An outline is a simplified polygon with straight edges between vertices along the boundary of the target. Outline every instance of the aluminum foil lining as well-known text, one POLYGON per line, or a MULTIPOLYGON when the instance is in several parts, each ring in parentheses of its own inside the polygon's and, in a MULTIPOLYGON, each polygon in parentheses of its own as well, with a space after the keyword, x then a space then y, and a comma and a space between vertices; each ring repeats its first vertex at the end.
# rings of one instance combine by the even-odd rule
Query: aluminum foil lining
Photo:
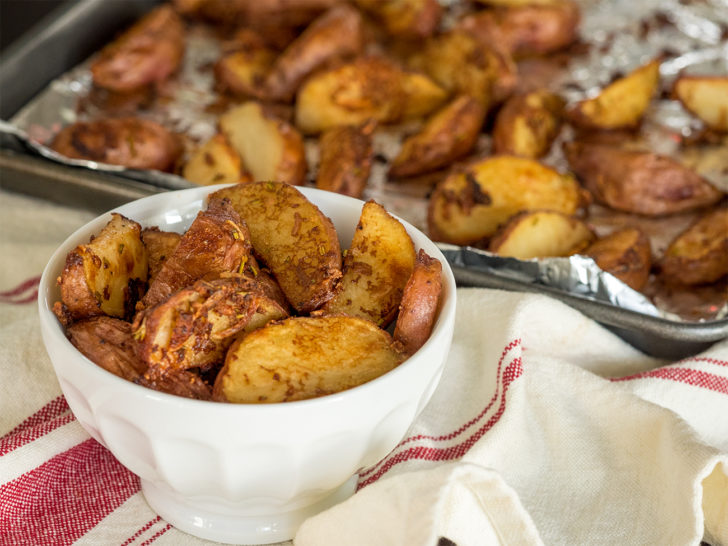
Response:
MULTIPOLYGON (((684 145, 702 131, 701 125, 666 92, 679 72, 695 74, 728 74, 728 0, 582 0, 581 47, 552 65, 528 59, 518 65, 524 75, 536 68, 545 72, 534 85, 547 86, 572 102, 593 96, 613 79, 658 56, 662 57, 661 72, 662 95, 652 102, 639 133, 629 145, 669 155, 690 166, 716 186, 728 192, 728 137, 721 142, 694 146, 684 145)), ((7 123, 0 123, 0 132, 14 136, 30 152, 57 162, 116 174, 170 190, 193 186, 177 175, 64 158, 46 146, 62 126, 80 120, 103 116, 105 112, 87 100, 93 89, 89 68, 93 57, 56 79, 7 123)), ((591 259, 580 256, 524 261, 498 257, 477 249, 442 245, 448 259, 454 264, 530 283, 546 285, 653 316, 682 321, 656 298, 657 305, 598 268, 591 259)), ((214 33, 202 25, 190 26, 185 57, 180 73, 160 90, 161 99, 137 115, 156 121, 185 136, 189 149, 214 135, 218 115, 211 66, 220 56, 221 43, 214 33)), ((376 132, 374 142, 375 160, 364 199, 373 199, 422 230, 426 230, 427 199, 433 184, 446 173, 437 173, 409 181, 388 181, 386 174, 389 162, 399 153, 402 135, 415 129, 417 124, 404 127, 388 127, 376 132)), ((672 238, 695 218, 684 215, 678 218, 637 221, 650 235, 654 254, 659 256, 672 238)), ((543 162, 565 172, 569 169, 560 145, 574 136, 566 126, 543 162)), ((599 236, 609 232, 623 221, 618 214, 606 214, 596 209, 588 217, 599 236)), ((306 140, 310 183, 315 179, 318 154, 315 138, 306 140)), ((443 25, 447 27, 469 4, 458 0, 441 0, 450 12, 443 25)), ((490 137, 484 134, 476 147, 475 158, 490 155, 490 137)), ((717 319, 728 315, 728 304, 722 304, 702 318, 717 319)))

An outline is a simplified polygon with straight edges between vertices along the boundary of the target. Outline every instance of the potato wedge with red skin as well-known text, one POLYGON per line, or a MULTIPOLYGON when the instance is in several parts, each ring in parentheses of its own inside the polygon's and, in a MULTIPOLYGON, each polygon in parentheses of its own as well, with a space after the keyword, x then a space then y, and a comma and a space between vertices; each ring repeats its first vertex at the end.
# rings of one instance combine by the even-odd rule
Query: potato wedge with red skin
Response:
POLYGON ((91 65, 90 70, 95 85, 115 92, 126 93, 138 90, 150 84, 158 84, 169 78, 178 68, 183 58, 185 46, 184 37, 185 31, 183 22, 170 6, 164 5, 155 9, 141 19, 118 38, 101 50, 97 59, 91 65))
POLYGON ((370 175, 373 157, 372 134, 376 125, 373 121, 357 126, 342 126, 329 129, 323 132, 319 139, 319 163, 316 184, 317 188, 347 195, 357 198, 361 197, 370 175))
POLYGON ((728 76, 700 76, 680 75, 673 84, 673 95, 678 98, 685 108, 704 122, 706 126, 717 131, 728 132, 728 76))
POLYGON ((396 348, 389 334, 368 320, 344 316, 295 317, 269 325, 238 339, 228 352, 225 363, 215 382, 213 396, 215 400, 239 403, 274 403, 308 399, 338 392, 360 385, 378 377, 399 365, 406 358, 396 348))
POLYGON ((177 136, 155 122, 131 117, 103 119, 92 121, 79 121, 65 127, 56 135, 50 147, 57 152, 71 159, 87 160, 139 169, 153 169, 167 172, 172 171, 181 151, 180 141, 177 136))
POLYGON ((346 4, 341 4, 332 8, 310 24, 302 34, 288 46, 284 52, 276 59, 263 84, 268 99, 284 101, 290 101, 304 78, 320 67, 334 59, 350 57, 361 52, 364 42, 362 17, 358 10, 346 4))
POLYGON ((338 237, 332 222, 324 214, 293 186, 278 182, 255 182, 222 189, 211 195, 211 199, 228 199, 248 227, 252 243, 256 253, 270 270, 294 309, 300 313, 308 313, 318 308, 332 297, 334 288, 341 275, 341 252, 338 237))
POLYGON ((418 175, 444 167, 468 154, 475 145, 485 117, 485 110, 478 101, 466 95, 457 98, 435 114, 428 120, 419 132, 405 139, 399 152, 392 162, 389 171, 391 177, 405 177, 418 175))
POLYGON ((381 0, 354 0, 357 6, 371 14, 381 23, 390 35, 407 39, 427 38, 433 35, 438 28, 442 15, 442 7, 437 0, 391 0, 385 2, 381 0))
POLYGON ((245 169, 239 154, 230 144, 223 134, 216 134, 196 150, 192 154, 184 166, 182 172, 182 176, 191 182, 202 185, 212 185, 216 184, 245 182, 252 181, 251 175, 245 169))
POLYGON ((636 227, 626 227, 600 238, 591 244, 582 254, 591 257, 602 270, 611 274, 635 290, 640 291, 647 283, 652 262, 650 242, 646 234, 636 227))
POLYGON ((439 301, 442 290, 442 264, 435 258, 430 257, 424 250, 420 249, 417 256, 412 274, 405 285, 393 334, 393 339, 402 346, 402 350, 406 355, 411 356, 426 342, 430 335, 436 318, 439 301))
POLYGON ((695 285, 713 282, 720 279, 728 273, 728 207, 722 206, 705 215, 690 226, 673 240, 665 251, 659 263, 661 277, 669 282, 688 285, 695 285))
POLYGON ((412 272, 416 257, 414 245, 403 225, 376 202, 368 201, 364 206, 350 246, 344 258, 343 275, 336 289, 335 294, 320 310, 325 314, 343 314, 365 318, 384 328, 395 318, 404 288, 412 272))
POLYGON ((498 113, 493 130, 493 149, 496 154, 507 154, 537 159, 549 152, 552 143, 558 134, 561 127, 561 117, 565 101, 557 95, 546 90, 539 90, 522 95, 513 96, 504 105, 498 113))
POLYGON ((564 145, 565 154, 572 170, 581 180, 597 201, 615 209, 647 216, 661 216, 706 207, 719 201, 724 195, 702 177, 671 158, 648 152, 625 150, 615 146, 569 142, 564 145))
POLYGON ((188 229, 182 236, 174 252, 166 259, 137 308, 139 310, 154 306, 167 299, 170 295, 204 277, 215 278, 226 272, 245 272, 253 276, 258 267, 252 255, 252 248, 250 236, 246 226, 229 202, 211 198, 207 209, 199 213, 188 229))
POLYGON ((148 276, 148 255, 141 238, 141 225, 117 213, 112 213, 112 218, 102 230, 87 244, 78 246, 67 255, 65 266, 58 280, 62 300, 54 305, 54 311, 63 323, 103 314, 118 318, 130 318, 137 300, 141 297, 148 276))

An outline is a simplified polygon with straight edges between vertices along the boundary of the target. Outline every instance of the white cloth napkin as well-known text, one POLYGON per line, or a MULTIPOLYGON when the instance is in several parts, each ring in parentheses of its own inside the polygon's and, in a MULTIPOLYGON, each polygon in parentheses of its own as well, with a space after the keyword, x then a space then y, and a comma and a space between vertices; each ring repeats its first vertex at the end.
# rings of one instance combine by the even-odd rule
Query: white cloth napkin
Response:
MULTIPOLYGON (((487 544, 698 544, 702 538, 714 545, 728 544, 728 340, 701 354, 672 364, 647 358, 583 315, 547 297, 478 289, 459 289, 456 334, 442 380, 430 403, 398 447, 386 459, 358 473, 358 491, 352 498, 305 522, 294 541, 294 545, 433 545, 445 537, 459 546, 487 544)), ((85 433, 67 408, 41 342, 34 294, 39 274, 56 245, 93 215, 0 191, 0 251, 4 261, 0 274, 0 544, 210 544, 172 528, 147 507, 137 479, 85 433)))

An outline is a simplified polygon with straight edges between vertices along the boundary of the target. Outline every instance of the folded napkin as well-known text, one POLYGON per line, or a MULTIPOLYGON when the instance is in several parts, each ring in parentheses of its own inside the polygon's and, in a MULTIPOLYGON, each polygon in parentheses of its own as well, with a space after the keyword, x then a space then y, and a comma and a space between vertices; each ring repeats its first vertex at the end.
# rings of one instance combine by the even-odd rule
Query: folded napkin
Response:
MULTIPOLYGON (((348 500, 304 522, 294 541, 294 545, 567 544, 697 544, 703 539, 714 545, 728 544, 728 340, 701 354, 673 363, 648 358, 579 313, 547 297, 480 289, 459 289, 455 337, 442 380, 431 401, 399 445, 384 460, 359 472, 357 493, 348 500)), ((92 215, 0 191, 0 249, 4 262, 0 279, 0 544, 209 544, 172 528, 148 507, 140 491, 139 480, 82 430, 66 405, 41 342, 35 301, 38 278, 53 249, 92 215)))

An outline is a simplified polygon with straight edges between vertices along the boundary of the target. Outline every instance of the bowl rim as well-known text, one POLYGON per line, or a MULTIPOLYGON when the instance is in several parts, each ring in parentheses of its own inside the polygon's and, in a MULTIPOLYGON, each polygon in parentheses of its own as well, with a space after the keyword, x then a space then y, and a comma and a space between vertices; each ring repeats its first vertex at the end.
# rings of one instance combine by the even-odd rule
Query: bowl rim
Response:
MULTIPOLYGON (((410 236, 416 235, 433 245, 427 252, 442 262, 443 292, 446 296, 441 299, 437 318, 430 336, 422 347, 395 368, 374 379, 346 390, 314 398, 294 401, 259 404, 237 404, 193 399, 157 391, 122 378, 106 370, 89 359, 74 347, 65 334, 65 330, 52 311, 53 302, 50 296, 61 270, 51 265, 65 263, 65 257, 76 244, 70 243, 90 230, 94 224, 105 225, 112 213, 125 214, 125 209, 143 202, 164 201, 172 196, 194 195, 194 198, 181 200, 186 205, 197 199, 202 199, 203 208, 209 194, 219 189, 237 185, 233 183, 198 187, 159 193, 129 202, 101 214, 82 225, 67 237, 54 251, 45 266, 39 284, 38 305, 43 341, 46 351, 50 353, 46 336, 50 337, 50 343, 59 343, 76 354, 79 358, 76 362, 87 367, 89 372, 103 381, 116 381, 120 388, 127 389, 130 397, 142 398, 175 407, 211 408, 209 410, 242 413, 292 411, 353 402, 360 397, 368 397, 390 378, 406 373, 410 368, 414 367, 435 344, 444 342, 450 344, 454 327, 456 303, 456 285, 453 273, 447 261, 431 239, 420 230, 395 214, 389 213, 402 223, 410 236)), ((363 206, 365 201, 348 196, 315 188, 294 186, 318 207, 315 196, 325 194, 329 198, 363 206)), ((143 225, 145 221, 128 217, 143 225)), ((416 250, 421 248, 413 238, 416 250)), ((49 354, 50 359, 55 370, 55 364, 49 354)), ((444 366, 445 358, 438 368, 444 366)))

